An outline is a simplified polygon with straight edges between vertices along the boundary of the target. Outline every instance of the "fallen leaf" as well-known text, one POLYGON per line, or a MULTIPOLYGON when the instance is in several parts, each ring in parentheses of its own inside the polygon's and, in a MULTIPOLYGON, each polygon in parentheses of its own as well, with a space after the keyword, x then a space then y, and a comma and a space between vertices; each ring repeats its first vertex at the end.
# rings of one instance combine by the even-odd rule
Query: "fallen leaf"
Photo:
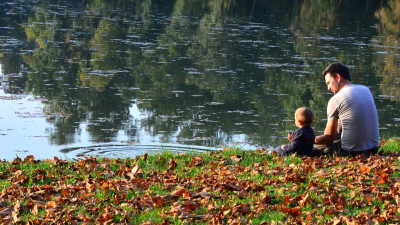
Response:
POLYGON ((13 223, 16 224, 20 222, 21 220, 19 217, 19 213, 15 212, 17 211, 12 211, 12 213, 13 223))
POLYGON ((237 163, 241 162, 242 160, 242 156, 238 155, 231 155, 230 158, 231 160, 237 163))
POLYGON ((170 159, 169 163, 170 165, 168 169, 169 170, 174 170, 177 166, 177 162, 175 160, 171 159, 170 159))
POLYGON ((288 182, 299 183, 305 180, 306 179, 304 175, 297 173, 292 173, 294 174, 290 174, 285 177, 285 181, 288 182))
POLYGON ((148 157, 148 154, 146 153, 144 153, 143 158, 144 161, 146 161, 148 157))
POLYGON ((281 207, 280 211, 288 215, 295 217, 299 216, 301 213, 301 209, 299 206, 292 208, 290 208, 281 207))
POLYGON ((160 197, 151 196, 151 200, 152 202, 154 207, 158 207, 162 205, 164 202, 164 200, 160 197))
POLYGON ((379 176, 378 176, 376 181, 378 185, 379 184, 384 184, 388 181, 389 177, 389 174, 385 173, 381 173, 383 174, 379 174, 379 176))
POLYGON ((374 207, 373 214, 375 215, 379 215, 381 213, 381 209, 380 206, 376 205, 374 207))
POLYGON ((38 209, 38 205, 36 203, 30 211, 31 213, 37 216, 39 213, 38 209))
POLYGON ((245 189, 241 187, 233 184, 224 183, 223 186, 223 187, 229 191, 241 191, 245 189))
POLYGON ((302 208, 306 206, 307 204, 308 203, 309 203, 311 199, 309 194, 307 193, 305 196, 304 195, 300 201, 298 201, 299 206, 302 208))
POLYGON ((364 196, 366 201, 368 202, 372 202, 373 200, 373 198, 368 194, 364 196))
POLYGON ((141 168, 137 165, 135 165, 132 169, 131 171, 132 175, 133 176, 135 176, 138 172, 139 174, 140 169, 141 168))
POLYGON ((49 201, 47 204, 47 208, 56 208, 56 202, 54 201, 49 201))
POLYGON ((371 168, 368 167, 364 165, 360 165, 360 168, 361 172, 366 173, 370 173, 371 172, 371 168))

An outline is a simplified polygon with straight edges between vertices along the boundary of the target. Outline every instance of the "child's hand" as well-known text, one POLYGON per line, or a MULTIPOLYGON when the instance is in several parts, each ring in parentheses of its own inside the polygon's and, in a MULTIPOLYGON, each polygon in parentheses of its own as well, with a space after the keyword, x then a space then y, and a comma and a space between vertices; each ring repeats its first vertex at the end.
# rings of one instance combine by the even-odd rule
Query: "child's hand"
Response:
POLYGON ((283 144, 282 146, 281 144, 281 150, 285 150, 285 146, 287 146, 283 144))
POLYGON ((288 140, 292 143, 293 143, 292 140, 292 138, 293 140, 292 135, 290 131, 288 134, 288 140))

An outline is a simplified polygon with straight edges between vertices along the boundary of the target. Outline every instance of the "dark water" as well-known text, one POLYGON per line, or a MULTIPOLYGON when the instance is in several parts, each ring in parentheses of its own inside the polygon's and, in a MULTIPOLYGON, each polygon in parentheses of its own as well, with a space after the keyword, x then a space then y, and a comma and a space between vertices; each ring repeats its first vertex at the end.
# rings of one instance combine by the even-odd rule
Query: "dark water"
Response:
POLYGON ((315 111, 316 120, 313 126, 317 134, 323 133, 326 120, 326 104, 332 94, 328 92, 320 74, 328 64, 338 61, 350 66, 353 82, 370 86, 378 108, 381 139, 400 135, 400 124, 400 29, 399 0, 289 1, 242 1, 238 0, 154 1, 124 0, 34 1, 6 1, 0 2, 0 138, 2 159, 11 160, 17 155, 21 157, 32 154, 38 158, 66 157, 75 158, 88 154, 109 157, 123 157, 166 149, 177 151, 198 151, 236 146, 248 149, 271 148, 285 142, 287 132, 294 129, 293 113, 299 106, 309 106, 315 111))

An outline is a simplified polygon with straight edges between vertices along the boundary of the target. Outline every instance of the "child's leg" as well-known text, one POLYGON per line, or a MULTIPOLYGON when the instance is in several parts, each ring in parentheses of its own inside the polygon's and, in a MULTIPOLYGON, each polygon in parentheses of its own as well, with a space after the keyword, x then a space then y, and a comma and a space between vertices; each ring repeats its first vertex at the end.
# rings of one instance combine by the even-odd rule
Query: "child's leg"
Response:
POLYGON ((286 152, 281 149, 281 146, 283 145, 281 145, 279 146, 273 150, 272 151, 272 152, 276 152, 280 155, 282 156, 286 156, 286 152))

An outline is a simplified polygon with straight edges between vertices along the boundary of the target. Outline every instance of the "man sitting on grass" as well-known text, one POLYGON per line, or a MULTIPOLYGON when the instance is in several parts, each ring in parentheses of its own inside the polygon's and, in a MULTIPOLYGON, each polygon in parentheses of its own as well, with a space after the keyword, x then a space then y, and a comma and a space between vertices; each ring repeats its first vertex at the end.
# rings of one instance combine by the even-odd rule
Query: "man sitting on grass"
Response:
POLYGON ((377 153, 379 142, 379 129, 377 112, 373 97, 367 86, 352 84, 351 82, 349 69, 345 65, 338 63, 333 63, 326 68, 322 74, 329 91, 333 92, 334 96, 329 100, 327 108, 327 116, 328 118, 324 134, 315 138, 315 148, 326 154, 342 156, 355 156, 359 154, 364 154, 368 155, 377 153))

